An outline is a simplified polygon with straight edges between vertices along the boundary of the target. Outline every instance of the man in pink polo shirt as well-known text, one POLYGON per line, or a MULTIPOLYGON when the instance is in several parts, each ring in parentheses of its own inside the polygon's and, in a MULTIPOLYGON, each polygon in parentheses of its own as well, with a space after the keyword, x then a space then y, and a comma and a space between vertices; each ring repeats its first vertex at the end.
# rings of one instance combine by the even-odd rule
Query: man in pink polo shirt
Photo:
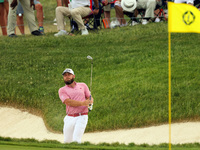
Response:
POLYGON ((92 97, 90 101, 90 92, 88 86, 84 83, 78 83, 74 81, 75 75, 73 70, 69 68, 67 68, 62 73, 64 81, 66 85, 58 90, 61 101, 66 105, 66 114, 67 114, 64 119, 64 125, 63 129, 64 137, 64 143, 69 143, 74 142, 81 143, 81 139, 84 133, 88 120, 88 109, 89 105, 93 103, 93 99, 92 97))

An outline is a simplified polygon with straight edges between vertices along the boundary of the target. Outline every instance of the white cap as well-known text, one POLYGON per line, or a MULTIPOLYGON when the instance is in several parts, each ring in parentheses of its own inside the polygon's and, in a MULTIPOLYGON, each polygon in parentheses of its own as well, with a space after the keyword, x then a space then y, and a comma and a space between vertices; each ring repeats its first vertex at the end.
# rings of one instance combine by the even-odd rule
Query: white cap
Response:
POLYGON ((124 11, 131 12, 133 12, 135 9, 137 5, 136 0, 122 0, 121 3, 121 5, 124 11))
POLYGON ((63 71, 62 75, 64 75, 66 73, 70 73, 74 75, 74 71, 72 69, 68 68, 67 68, 63 71))

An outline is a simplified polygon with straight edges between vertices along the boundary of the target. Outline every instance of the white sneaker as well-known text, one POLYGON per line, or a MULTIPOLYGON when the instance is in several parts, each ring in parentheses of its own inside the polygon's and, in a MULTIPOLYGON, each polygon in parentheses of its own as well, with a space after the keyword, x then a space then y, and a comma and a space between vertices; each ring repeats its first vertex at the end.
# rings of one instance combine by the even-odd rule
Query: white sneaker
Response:
POLYGON ((87 29, 82 29, 81 32, 82 34, 80 35, 88 35, 89 33, 87 29))
POLYGON ((114 26, 116 26, 114 22, 113 21, 110 23, 110 28, 112 29, 116 27, 114 26))
POLYGON ((118 20, 115 20, 114 23, 116 26, 120 26, 120 24, 118 20))
POLYGON ((120 27, 124 27, 128 25, 128 23, 124 24, 121 24, 120 27))
POLYGON ((144 25, 148 24, 148 21, 146 19, 142 19, 142 25, 144 25))
POLYGON ((139 23, 135 21, 131 21, 133 22, 129 25, 132 26, 134 26, 138 24, 139 23))
POLYGON ((63 30, 61 30, 57 33, 53 35, 57 37, 60 36, 65 36, 69 34, 65 31, 63 30))
POLYGON ((157 17, 154 22, 158 23, 159 21, 160 23, 160 19, 157 17))
POLYGON ((118 20, 113 20, 115 21, 111 21, 110 26, 111 29, 116 27, 120 26, 120 24, 118 20))

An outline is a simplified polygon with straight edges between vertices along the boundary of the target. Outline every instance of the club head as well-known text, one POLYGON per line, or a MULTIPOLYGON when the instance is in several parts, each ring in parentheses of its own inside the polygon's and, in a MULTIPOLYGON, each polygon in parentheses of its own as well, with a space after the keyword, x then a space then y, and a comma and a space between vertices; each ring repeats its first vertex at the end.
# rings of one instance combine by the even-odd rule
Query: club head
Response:
POLYGON ((92 57, 88 55, 87 58, 88 59, 93 60, 93 58, 92 57))

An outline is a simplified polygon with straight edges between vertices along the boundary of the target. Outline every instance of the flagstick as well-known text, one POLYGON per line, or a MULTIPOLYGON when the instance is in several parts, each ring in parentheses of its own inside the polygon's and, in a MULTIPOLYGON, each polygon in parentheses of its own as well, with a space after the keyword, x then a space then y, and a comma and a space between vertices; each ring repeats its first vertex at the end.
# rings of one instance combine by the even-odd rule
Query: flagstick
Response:
POLYGON ((168 65, 169 69, 168 67, 169 71, 169 150, 171 150, 171 32, 168 32, 168 46, 169 50, 168 54, 169 52, 168 60, 169 58, 168 62, 169 61, 168 63, 169 67, 168 65))

